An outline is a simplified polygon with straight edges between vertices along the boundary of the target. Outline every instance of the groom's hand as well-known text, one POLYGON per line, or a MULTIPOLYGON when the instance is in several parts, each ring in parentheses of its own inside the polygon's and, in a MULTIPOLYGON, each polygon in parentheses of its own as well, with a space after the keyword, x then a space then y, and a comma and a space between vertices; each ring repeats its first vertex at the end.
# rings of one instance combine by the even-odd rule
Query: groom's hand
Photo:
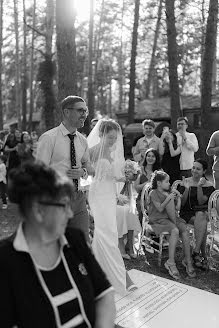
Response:
POLYGON ((81 167, 77 166, 75 166, 71 169, 67 170, 66 175, 67 173, 67 176, 71 179, 78 179, 84 175, 84 171, 81 167))

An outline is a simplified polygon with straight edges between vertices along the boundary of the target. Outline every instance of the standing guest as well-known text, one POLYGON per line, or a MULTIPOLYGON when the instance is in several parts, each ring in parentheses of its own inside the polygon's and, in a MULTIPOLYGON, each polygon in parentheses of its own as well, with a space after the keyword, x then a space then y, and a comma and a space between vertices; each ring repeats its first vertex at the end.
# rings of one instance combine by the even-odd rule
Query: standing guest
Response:
POLYGON ((156 150, 160 149, 159 148, 160 139, 154 134, 155 130, 155 122, 149 119, 147 119, 142 122, 143 129, 143 133, 145 136, 139 139, 136 144, 133 154, 134 160, 140 164, 142 164, 144 160, 145 156, 145 152, 150 148, 152 148, 156 150))
POLYGON ((86 205, 86 195, 80 188, 80 178, 87 178, 87 173, 92 173, 88 148, 87 141, 83 135, 77 131, 78 128, 82 128, 89 112, 86 103, 81 97, 75 96, 69 96, 62 100, 61 106, 63 117, 63 121, 59 126, 47 131, 40 137, 37 152, 36 158, 41 160, 69 178, 75 183, 77 190, 77 197, 74 209, 74 219, 69 221, 69 225, 82 230, 85 234, 87 241, 89 241, 89 230, 88 226, 89 218, 86 205))
POLYGON ((178 132, 176 133, 177 137, 177 144, 182 145, 181 149, 180 164, 180 177, 190 177, 191 175, 191 170, 193 165, 194 159, 194 153, 198 151, 199 147, 197 138, 195 134, 194 133, 190 133, 186 131, 188 127, 188 119, 185 117, 181 117, 177 119, 177 126, 178 132))
POLYGON ((30 162, 10 172, 8 194, 11 201, 17 203, 23 219, 14 236, 3 242, 0 248, 0 287, 1 327, 45 328, 63 327, 88 328, 114 328, 115 311, 113 289, 87 245, 81 230, 66 228, 68 220, 73 214, 70 199, 72 199, 73 185, 69 179, 60 176, 51 168, 40 162, 30 162))
POLYGON ((0 153, 2 154, 4 150, 4 144, 5 136, 4 131, 0 131, 0 153))
POLYGON ((8 136, 7 140, 4 147, 4 151, 7 156, 7 173, 13 168, 18 167, 20 164, 20 160, 17 151, 18 140, 16 138, 15 133, 10 133, 8 136))
POLYGON ((0 192, 2 200, 3 206, 2 204, 2 209, 7 209, 7 205, 6 188, 6 167, 5 163, 7 159, 7 157, 5 155, 1 154, 0 157, 0 192))
POLYGON ((15 129, 15 133, 14 131, 15 135, 15 137, 18 143, 22 142, 21 141, 21 138, 22 134, 20 130, 19 129, 15 129))
POLYGON ((31 134, 32 150, 33 151, 32 154, 34 158, 36 158, 38 143, 38 136, 36 132, 37 131, 32 131, 31 134))
POLYGON ((141 209, 141 193, 143 188, 146 184, 150 182, 152 175, 152 173, 156 170, 162 169, 161 168, 159 153, 157 151, 152 148, 151 148, 146 151, 146 152, 144 161, 142 167, 142 173, 138 177, 134 184, 135 188, 138 193, 138 195, 136 201, 137 208, 140 222, 142 224, 143 215, 141 209))
POLYGON ((5 126, 3 131, 4 133, 4 140, 3 140, 5 145, 7 138, 9 135, 11 131, 10 132, 10 127, 9 126, 5 126))
POLYGON ((210 138, 206 151, 207 155, 210 156, 214 156, 214 161, 212 169, 213 176, 215 189, 219 189, 219 130, 217 131, 215 131, 210 138))
POLYGON ((173 182, 180 179, 180 165, 179 163, 181 151, 181 145, 178 144, 176 135, 172 130, 166 129, 164 128, 163 132, 160 139, 161 141, 159 147, 159 153, 162 159, 161 162, 161 166, 164 171, 169 175, 170 179, 171 186, 173 182))
POLYGON ((94 128, 97 123, 99 119, 97 118, 93 118, 91 121, 90 127, 92 131, 93 127, 94 128))
POLYGON ((31 138, 28 132, 27 133, 26 131, 22 133, 21 138, 21 143, 18 144, 17 149, 18 154, 21 164, 25 161, 29 160, 33 160, 32 149, 32 145, 31 138))
POLYGON ((192 172, 192 177, 183 180, 182 187, 178 190, 182 191, 182 205, 180 213, 180 217, 187 223, 194 224, 194 229, 196 242, 193 255, 194 265, 201 268, 206 269, 207 267, 206 247, 207 227, 207 219, 208 201, 211 194, 214 190, 212 183, 206 179, 205 175, 207 168, 207 162, 202 159, 196 159, 193 165, 192 172))

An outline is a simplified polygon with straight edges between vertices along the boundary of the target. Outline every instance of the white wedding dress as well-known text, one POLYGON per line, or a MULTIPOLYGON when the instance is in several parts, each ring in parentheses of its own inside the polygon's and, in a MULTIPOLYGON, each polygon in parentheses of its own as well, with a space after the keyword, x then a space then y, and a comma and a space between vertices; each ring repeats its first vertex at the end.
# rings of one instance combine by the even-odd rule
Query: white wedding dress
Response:
POLYGON ((115 288, 116 293, 123 294, 126 292, 126 271, 122 257, 118 247, 118 236, 116 214, 116 184, 114 176, 114 171, 113 164, 107 159, 101 158, 99 164, 99 171, 98 178, 94 177, 93 181, 90 186, 89 195, 89 202, 92 214, 94 218, 95 229, 94 230, 94 236, 92 246, 94 254, 101 267, 106 274, 113 287, 115 288))

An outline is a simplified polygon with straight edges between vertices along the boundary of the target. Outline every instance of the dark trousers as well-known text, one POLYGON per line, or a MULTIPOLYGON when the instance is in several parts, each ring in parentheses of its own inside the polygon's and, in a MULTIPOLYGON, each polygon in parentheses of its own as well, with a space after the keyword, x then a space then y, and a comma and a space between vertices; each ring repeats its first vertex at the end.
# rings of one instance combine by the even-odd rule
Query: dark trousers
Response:
POLYGON ((192 176, 191 171, 191 169, 187 170, 180 170, 180 179, 182 180, 183 177, 187 178, 192 176))
POLYGON ((2 180, 0 183, 0 195, 2 199, 3 204, 7 204, 6 193, 6 185, 2 180))
POLYGON ((86 193, 82 192, 83 191, 79 191, 73 196, 76 196, 72 200, 72 209, 74 214, 73 218, 69 220, 68 225, 69 227, 76 228, 82 231, 84 234, 87 242, 90 243, 89 236, 89 217, 87 209, 86 200, 86 193))

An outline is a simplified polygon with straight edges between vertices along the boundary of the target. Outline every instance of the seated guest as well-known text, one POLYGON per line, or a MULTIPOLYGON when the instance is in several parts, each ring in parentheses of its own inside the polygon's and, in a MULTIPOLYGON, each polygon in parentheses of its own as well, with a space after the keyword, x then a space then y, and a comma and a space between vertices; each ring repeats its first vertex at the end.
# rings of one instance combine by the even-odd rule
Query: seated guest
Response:
POLYGON ((160 160, 158 152, 155 149, 151 148, 147 150, 145 154, 145 158, 142 167, 142 171, 141 175, 139 175, 134 185, 136 190, 138 194, 136 201, 139 218, 140 223, 142 224, 143 215, 141 209, 141 193, 143 188, 146 184, 150 182, 152 174, 155 170, 157 170, 161 168, 160 164, 160 160))
POLYGON ((21 143, 18 144, 17 149, 18 154, 21 164, 26 161, 29 160, 33 160, 33 156, 32 154, 33 152, 31 138, 28 132, 26 131, 22 133, 21 138, 21 143))
POLYGON ((155 171, 152 177, 151 184, 152 191, 149 194, 149 204, 148 213, 149 221, 156 235, 159 236, 163 232, 167 232, 170 234, 169 241, 169 258, 164 265, 167 270, 172 277, 177 280, 181 277, 175 263, 175 252, 179 236, 180 235, 183 243, 184 251, 185 258, 182 260, 182 264, 185 266, 188 276, 192 278, 196 276, 192 263, 190 252, 190 243, 189 236, 185 222, 179 217, 177 213, 180 208, 181 202, 181 196, 179 192, 175 190, 169 193, 170 184, 168 174, 162 171, 155 171))
POLYGON ((155 122, 149 119, 145 119, 142 123, 144 137, 140 138, 137 142, 135 148, 133 152, 133 157, 135 161, 142 165, 143 162, 145 157, 145 153, 149 148, 153 148, 158 151, 159 147, 160 140, 155 134, 155 122))
POLYGON ((72 217, 73 186, 69 179, 58 176, 54 170, 41 163, 26 163, 18 169, 12 170, 9 176, 9 185, 8 194, 11 201, 18 204, 23 220, 14 236, 2 242, 0 249, 0 288, 1 326, 11 328, 15 326, 24 328, 57 327, 104 327, 113 328, 115 311, 112 288, 87 245, 83 233, 76 229, 66 228, 68 219, 72 217))
POLYGON ((164 127, 164 129, 160 139, 159 149, 159 153, 162 157, 161 164, 162 169, 170 176, 170 184, 172 185, 173 182, 180 179, 180 163, 179 163, 181 151, 181 145, 178 145, 177 140, 176 134, 171 130, 170 131, 168 127, 164 127))
POLYGON ((206 247, 207 223, 207 217, 208 201, 211 194, 214 190, 213 184, 208 180, 206 179, 205 174, 208 166, 206 161, 202 159, 197 159, 193 164, 192 173, 192 177, 184 179, 183 178, 182 187, 179 187, 180 192, 182 192, 182 205, 180 215, 186 223, 194 224, 194 228, 196 243, 195 248, 193 254, 194 266, 205 269, 207 268, 206 247))
MULTIPOLYGON (((129 260, 132 258, 136 258, 137 256, 134 251, 134 244, 133 246, 134 236, 138 235, 141 230, 141 226, 137 215, 136 204, 133 209, 132 206, 130 196, 131 190, 127 192, 123 186, 122 191, 121 189, 122 195, 119 189, 118 198, 116 211, 117 225, 118 234, 119 242, 119 247, 121 254, 123 258, 129 260), (125 238, 127 240, 126 247, 124 243, 125 238)), ((133 187, 131 184, 128 189, 133 187)), ((134 203, 135 201, 134 197, 133 199, 134 203)))

